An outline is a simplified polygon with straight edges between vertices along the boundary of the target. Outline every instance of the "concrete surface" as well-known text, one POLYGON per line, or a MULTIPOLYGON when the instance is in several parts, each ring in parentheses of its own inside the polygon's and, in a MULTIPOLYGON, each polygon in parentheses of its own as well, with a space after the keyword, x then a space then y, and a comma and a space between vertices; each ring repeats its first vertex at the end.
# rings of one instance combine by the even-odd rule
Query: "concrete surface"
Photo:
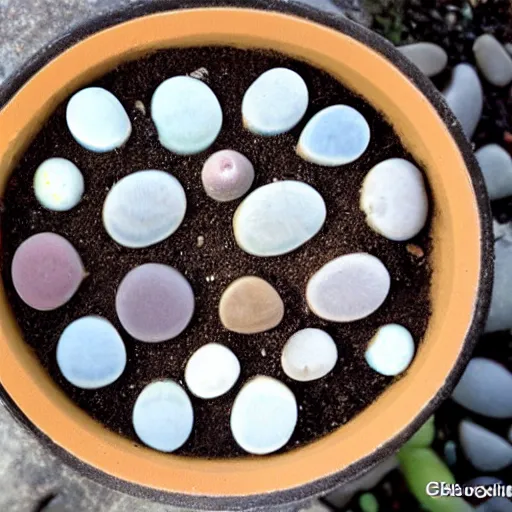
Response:
MULTIPOLYGON (((20 428, 7 412, 4 406, 0 403, 0 512, 33 512, 45 510, 45 512, 177 512, 177 509, 142 501, 111 491, 84 478, 65 466, 45 449, 29 434, 20 428)), ((0 0, 0 84, 26 60, 53 39, 69 30, 72 26, 85 20, 135 2, 137 0, 0 0)), ((340 5, 347 7, 347 15, 360 22, 368 23, 368 16, 359 6, 359 0, 335 0, 335 4, 329 0, 302 0, 316 7, 339 13, 340 5)), ((316 501, 310 510, 328 510, 326 506, 316 501)))

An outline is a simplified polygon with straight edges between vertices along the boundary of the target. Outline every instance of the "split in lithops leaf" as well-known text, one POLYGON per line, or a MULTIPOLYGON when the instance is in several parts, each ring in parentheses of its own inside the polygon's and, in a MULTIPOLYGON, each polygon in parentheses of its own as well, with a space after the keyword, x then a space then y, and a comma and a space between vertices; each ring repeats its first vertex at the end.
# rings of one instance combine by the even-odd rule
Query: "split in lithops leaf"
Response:
POLYGON ((21 299, 32 308, 43 311, 59 308, 70 300, 78 289, 86 274, 80 256, 71 243, 61 236, 53 233, 46 232, 37 234, 24 241, 17 249, 13 258, 11 271, 14 286, 21 299))
POLYGON ((203 82, 197 79, 185 76, 176 76, 165 81, 157 88, 153 96, 151 106, 151 115, 157 130, 161 144, 170 151, 182 155, 189 155, 196 154, 205 150, 215 141, 221 130, 223 119, 222 109, 214 92, 203 82))
POLYGON ((187 279, 178 271, 172 267, 163 264, 149 263, 137 267, 129 272, 124 278, 118 288, 116 298, 116 310, 120 321, 125 330, 135 339, 144 342, 162 342, 176 337, 187 327, 194 313, 195 303, 193 291, 187 279))
POLYGON ((323 198, 314 188, 304 182, 288 180, 268 184, 257 189, 244 199, 235 213, 233 224, 235 238, 240 248, 250 254, 261 257, 278 256, 291 252, 300 247, 315 236, 321 230, 326 218, 326 206, 323 198))
POLYGON ((80 201, 84 192, 84 181, 83 176, 79 169, 69 160, 62 158, 51 158, 46 160, 40 165, 36 171, 33 184, 35 196, 41 205, 49 210, 60 211, 66 211, 75 207, 80 201))
POLYGON ((258 455, 268 454, 276 451, 286 445, 293 433, 297 422, 298 414, 297 405, 295 397, 288 387, 276 379, 265 376, 257 376, 245 384, 235 399, 231 413, 231 429, 234 437, 239 446, 247 452, 258 455))
POLYGON ((302 77, 292 70, 285 68, 274 68, 262 74, 249 88, 245 94, 242 105, 242 113, 244 125, 250 131, 260 135, 268 136, 281 134, 290 130, 298 124, 306 112, 309 101, 309 94, 308 89, 302 77))
POLYGON ((247 157, 236 151, 230 150, 223 150, 213 154, 205 163, 202 172, 202 180, 204 189, 208 196, 217 201, 222 202, 232 201, 238 199, 247 193, 253 183, 254 177, 254 167, 247 157))
POLYGON ((200 398, 207 399, 213 399, 225 394, 234 386, 240 375, 240 363, 235 354, 228 348, 223 345, 216 343, 210 343, 198 349, 190 358, 185 369, 185 381, 191 393, 200 398))
POLYGON ((297 153, 304 159, 317 165, 333 167, 350 163, 361 157, 366 150, 370 142, 370 128, 365 118, 355 109, 346 105, 334 105, 319 112, 308 122, 301 135, 297 149, 297 153))
POLYGON ((163 452, 173 452, 182 446, 188 439, 192 431, 194 420, 194 413, 190 399, 181 386, 172 380, 155 381, 145 387, 138 397, 134 406, 132 419, 135 432, 142 442, 150 447, 163 452))
POLYGON ((106 230, 113 240, 126 247, 133 248, 144 248, 160 242, 172 235, 180 226, 185 216, 187 204, 185 192, 179 181, 172 175, 163 171, 155 170, 145 170, 136 172, 125 177, 114 185, 107 196, 103 209, 103 222, 106 230))
POLYGON ((98 316, 86 316, 74 321, 63 331, 57 346, 57 362, 60 370, 65 378, 74 386, 85 389, 97 389, 110 385, 118 379, 125 369, 127 357, 123 341, 114 326, 107 320, 98 316))
POLYGON ((123 106, 113 94, 103 88, 95 87, 90 87, 76 92, 67 105, 66 118, 69 130, 76 141, 85 148, 91 151, 100 153, 112 151, 124 145, 130 137, 132 130, 131 122, 123 106))

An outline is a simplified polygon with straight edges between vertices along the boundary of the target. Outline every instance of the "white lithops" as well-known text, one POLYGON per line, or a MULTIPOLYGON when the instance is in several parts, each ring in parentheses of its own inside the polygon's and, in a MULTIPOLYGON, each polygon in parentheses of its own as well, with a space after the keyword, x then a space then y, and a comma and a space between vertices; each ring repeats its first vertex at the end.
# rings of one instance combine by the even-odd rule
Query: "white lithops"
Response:
POLYGON ((307 328, 299 331, 290 337, 283 349, 281 359, 282 367, 287 376, 297 381, 306 382, 317 380, 325 376, 330 373, 336 364, 338 356, 337 348, 335 343, 331 336, 323 330, 314 328, 307 328))
POLYGON ((65 378, 74 386, 84 389, 98 389, 109 385, 116 381, 124 371, 127 359, 126 351, 123 341, 114 326, 107 320, 98 316, 86 316, 73 321, 62 333, 57 345, 57 362, 60 370, 65 378))
POLYGON ((333 167, 350 163, 361 157, 366 150, 370 142, 370 128, 365 118, 355 109, 346 105, 333 105, 319 112, 308 122, 300 137, 297 152, 304 159, 317 165, 333 167))
POLYGON ((308 89, 302 77, 292 70, 285 68, 274 68, 263 73, 249 88, 244 97, 242 105, 242 113, 244 125, 250 131, 260 135, 272 136, 284 133, 290 130, 298 124, 306 112, 309 100, 309 94, 308 89))
POLYGON ((288 387, 276 379, 265 376, 257 376, 245 384, 237 396, 232 407, 230 423, 233 436, 240 447, 250 454, 262 455, 274 452, 285 446, 292 436, 297 422, 298 414, 297 405, 295 397, 288 387))
POLYGON ((151 109, 151 116, 156 127, 161 144, 171 152, 182 155, 190 155, 199 153, 211 146, 218 136, 222 126, 223 118, 222 109, 216 96, 209 86, 197 79, 186 76, 176 76, 165 81, 157 88, 152 98, 151 109))
POLYGON ((321 230, 326 218, 326 205, 321 195, 311 186, 303 182, 288 180, 269 184, 257 189, 245 198, 235 213, 233 224, 234 232, 237 243, 245 252, 257 256, 265 257, 282 255, 290 252, 298 248, 315 236, 321 230))
POLYGON ((138 397, 134 406, 132 419, 135 432, 141 441, 150 447, 163 452, 173 452, 182 446, 188 439, 192 431, 194 420, 194 414, 190 399, 181 386, 172 380, 155 381, 145 387, 138 397))
POLYGON ((96 87, 90 87, 81 90, 74 94, 67 105, 66 118, 68 127, 75 140, 82 146, 91 151, 100 153, 112 151, 124 145, 131 135, 132 127, 130 120, 124 108, 117 98, 110 92, 102 88, 96 87))
POLYGON ((310 309, 319 317, 329 321, 338 322, 350 322, 362 319, 372 314, 383 304, 389 293, 391 281, 388 270, 378 258, 366 253, 356 253, 342 256, 330 261, 317 271, 310 279, 307 285, 306 296, 310 309))
POLYGON ((167 172, 156 170, 137 171, 123 178, 113 186, 106 198, 103 209, 103 222, 106 230, 113 240, 123 246, 131 248, 144 248, 163 241, 175 232, 181 224, 185 215, 187 203, 184 189, 178 180, 167 172))
POLYGON ((380 328, 371 340, 365 353, 365 358, 369 366, 375 371, 386 376, 395 376, 400 374, 408 368, 414 357, 415 347, 413 338, 410 332, 403 326, 396 324, 389 324, 380 328))
POLYGON ((365 178, 362 186, 360 204, 361 208, 366 215, 367 222, 372 229, 390 240, 399 241, 409 240, 418 234, 424 227, 428 216, 428 198, 422 173, 415 165, 405 159, 393 158, 384 161, 372 168, 365 178))
POLYGON ((58 211, 67 211, 75 207, 80 201, 84 192, 84 179, 82 174, 75 164, 68 160, 63 158, 51 158, 46 160, 40 165, 36 171, 33 184, 35 196, 41 205, 49 210, 58 211))
POLYGON ((191 393, 200 398, 207 399, 213 399, 225 394, 234 386, 240 375, 241 368, 239 361, 234 353, 228 348, 223 345, 216 343, 210 343, 201 347, 192 355, 187 364, 185 370, 185 381, 191 393))

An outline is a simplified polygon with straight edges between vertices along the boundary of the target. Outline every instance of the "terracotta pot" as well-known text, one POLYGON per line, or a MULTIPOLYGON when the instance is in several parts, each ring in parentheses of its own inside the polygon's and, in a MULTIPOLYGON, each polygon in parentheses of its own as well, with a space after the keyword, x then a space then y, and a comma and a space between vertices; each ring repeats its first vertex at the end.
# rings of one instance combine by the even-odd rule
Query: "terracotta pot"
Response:
POLYGON ((278 456, 210 461, 163 454, 137 446, 102 427, 72 403, 50 378, 22 339, 1 287, 0 292, 0 371, 1 393, 12 412, 59 453, 61 457, 87 475, 119 490, 167 503, 201 509, 243 510, 299 501, 349 481, 398 449, 449 395, 466 364, 486 317, 492 282, 492 231, 488 202, 482 179, 469 145, 455 119, 432 84, 383 39, 341 17, 335 18, 286 2, 247 2, 252 8, 234 9, 238 1, 186 1, 143 4, 82 27, 39 54, 4 87, 0 96, 0 190, 29 143, 58 104, 75 91, 126 60, 137 58, 155 49, 196 45, 226 45, 267 48, 304 60, 331 73, 368 100, 391 121, 405 146, 426 169, 434 200, 432 305, 434 310, 424 340, 408 373, 366 410, 337 431, 309 445, 278 456))

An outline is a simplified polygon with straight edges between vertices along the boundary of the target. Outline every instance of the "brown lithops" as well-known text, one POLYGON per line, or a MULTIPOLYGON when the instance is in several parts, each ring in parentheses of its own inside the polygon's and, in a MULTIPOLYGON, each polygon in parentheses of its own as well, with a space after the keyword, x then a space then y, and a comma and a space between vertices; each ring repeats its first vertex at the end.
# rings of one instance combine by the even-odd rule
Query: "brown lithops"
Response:
POLYGON ((279 325, 284 315, 284 304, 278 293, 267 281, 255 276, 246 276, 236 280, 227 287, 220 300, 219 309, 220 319, 225 328, 231 331, 243 334, 253 334, 267 331, 279 325))

